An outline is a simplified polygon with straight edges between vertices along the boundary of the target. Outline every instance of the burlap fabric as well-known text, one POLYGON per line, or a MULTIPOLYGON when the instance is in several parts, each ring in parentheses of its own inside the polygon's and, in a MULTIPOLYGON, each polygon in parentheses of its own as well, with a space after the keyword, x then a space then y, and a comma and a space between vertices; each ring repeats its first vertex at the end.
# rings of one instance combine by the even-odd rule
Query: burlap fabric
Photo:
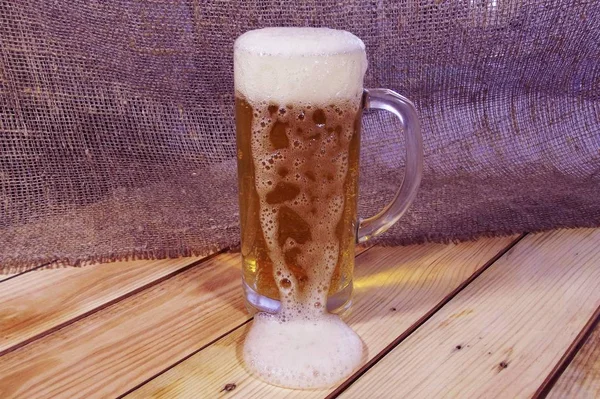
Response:
MULTIPOLYGON (((16 0, 0 2, 0 269, 15 271, 48 262, 68 264, 135 257, 157 257, 204 254, 239 242, 233 112, 232 43, 245 30, 274 25, 325 26, 349 30, 365 40, 370 62, 365 87, 388 87, 414 99, 422 118, 425 158, 424 180, 417 199, 408 215, 380 240, 386 244, 403 244, 455 240, 563 227, 600 226, 600 2, 580 0, 361 1, 357 0, 266 1, 16 0)), ((372 215, 390 199, 401 179, 404 155, 396 124, 388 115, 373 112, 364 120, 360 214, 372 215)))

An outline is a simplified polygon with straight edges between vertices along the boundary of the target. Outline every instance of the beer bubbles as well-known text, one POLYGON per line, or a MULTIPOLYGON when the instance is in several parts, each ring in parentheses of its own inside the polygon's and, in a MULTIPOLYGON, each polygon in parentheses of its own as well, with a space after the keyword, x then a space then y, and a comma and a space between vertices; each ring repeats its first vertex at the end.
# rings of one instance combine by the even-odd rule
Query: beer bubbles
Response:
POLYGON ((330 386, 347 376, 360 365, 363 354, 362 340, 337 316, 326 311, 328 294, 340 260, 347 247, 354 245, 353 221, 356 217, 356 201, 362 84, 367 62, 363 42, 348 32, 319 28, 268 28, 245 33, 234 44, 236 103, 248 110, 241 119, 238 111, 238 145, 246 142, 253 161, 240 170, 240 181, 248 176, 251 186, 247 201, 255 201, 258 227, 254 229, 243 224, 243 230, 251 231, 255 250, 265 254, 272 269, 271 281, 276 285, 281 304, 279 314, 257 314, 244 346, 244 360, 252 372, 269 383, 292 388, 317 388, 330 386), (248 132, 249 137, 239 137, 240 132, 248 132))

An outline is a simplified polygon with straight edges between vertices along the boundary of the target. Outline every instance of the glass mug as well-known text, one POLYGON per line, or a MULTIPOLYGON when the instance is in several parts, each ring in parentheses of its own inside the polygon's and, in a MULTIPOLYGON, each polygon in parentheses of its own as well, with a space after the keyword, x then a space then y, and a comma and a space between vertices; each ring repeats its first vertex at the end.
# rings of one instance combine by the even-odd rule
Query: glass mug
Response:
POLYGON ((383 233, 399 220, 415 198, 422 172, 422 143, 419 120, 415 107, 408 99, 388 89, 363 89, 363 79, 367 64, 364 43, 349 32, 319 28, 267 28, 245 33, 234 44, 234 60, 237 148, 244 291, 248 309, 277 313, 281 306, 281 300, 291 301, 287 294, 293 291, 296 299, 309 296, 325 298, 326 304, 314 299, 314 306, 337 312, 349 306, 352 293, 355 245, 383 233), (397 116, 403 128, 406 146, 405 178, 393 199, 378 215, 364 219, 357 218, 357 205, 361 119, 363 109, 383 109, 397 116))

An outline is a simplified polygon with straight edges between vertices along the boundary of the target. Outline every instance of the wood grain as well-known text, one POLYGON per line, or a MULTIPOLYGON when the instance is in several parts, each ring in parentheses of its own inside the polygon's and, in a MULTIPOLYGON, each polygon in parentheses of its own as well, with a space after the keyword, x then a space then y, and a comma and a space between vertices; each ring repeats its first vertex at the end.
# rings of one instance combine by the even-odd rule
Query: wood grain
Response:
MULTIPOLYGON (((356 289, 352 311, 347 317, 348 322, 362 338, 368 350, 367 358, 372 358, 392 341, 438 305, 442 300, 488 261, 514 241, 513 237, 509 238, 486 239, 455 245, 441 245, 431 244, 419 246, 388 248, 373 248, 357 260, 355 284, 356 289)), ((243 367, 239 353, 249 324, 238 329, 186 360, 177 365, 127 396, 133 398, 162 397, 201 398, 228 397, 250 398, 277 397, 324 397, 328 391, 293 391, 267 385, 249 375, 243 367)))
POLYGON ((22 273, 6 273, 4 274, 0 274, 0 282, 2 282, 15 276, 22 273))
POLYGON ((247 320, 248 316, 243 304, 240 285, 239 254, 222 254, 112 305, 25 346, 0 357, 0 398, 19 398, 74 397, 97 398, 115 397, 141 382, 247 320))
POLYGON ((495 263, 415 332, 349 387, 341 396, 350 398, 361 397, 450 397, 523 398, 532 396, 600 304, 600 230, 583 229, 579 230, 566 230, 527 236, 495 263))
POLYGON ((65 268, 32 270, 0 284, 0 355, 41 335, 119 299, 156 281, 169 276, 201 260, 201 257, 164 260, 145 260, 99 264, 77 268, 71 267, 65 268))
POLYGON ((28 273, 32 271, 40 270, 44 268, 51 268, 53 263, 51 262, 49 263, 43 264, 24 270, 17 272, 2 272, 0 269, 0 282, 6 281, 6 280, 14 278, 22 274, 28 273))
POLYGON ((575 357, 560 377, 552 389, 547 397, 548 399, 571 398, 593 399, 600 398, 600 323, 597 323, 593 331, 575 357))
MULTIPOLYGON (((21 397, 29 398, 62 397, 104 398, 117 396, 138 385, 250 319, 243 301, 240 279, 241 275, 239 254, 221 254, 199 265, 190 268, 144 290, 129 296, 63 328, 0 357, 0 398, 21 397)), ((31 308, 48 296, 47 290, 56 288, 51 284, 40 287, 42 278, 37 286, 43 296, 31 300, 31 308)), ((110 281, 98 280, 112 291, 120 282, 119 276, 113 276, 110 281)), ((77 299, 62 296, 62 300, 77 303, 77 299)), ((80 292, 94 289, 92 283, 80 292)), ((357 248, 357 254, 364 252, 367 248, 357 248)), ((143 266, 138 272, 143 278, 143 266)), ((66 273, 63 269, 51 271, 66 273)), ((65 279, 58 279, 63 285, 65 279)), ((86 280, 77 280, 81 284, 86 280)))

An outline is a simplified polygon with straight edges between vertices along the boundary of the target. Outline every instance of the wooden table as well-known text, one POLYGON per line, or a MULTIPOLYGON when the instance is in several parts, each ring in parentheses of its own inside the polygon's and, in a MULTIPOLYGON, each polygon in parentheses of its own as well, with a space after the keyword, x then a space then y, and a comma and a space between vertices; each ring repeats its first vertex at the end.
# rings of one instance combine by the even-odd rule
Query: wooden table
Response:
POLYGON ((13 276, 0 276, 0 398, 104 398, 109 397, 269 398, 291 397, 392 398, 481 397, 517 398, 534 396, 599 398, 600 390, 600 229, 578 229, 500 238, 450 245, 433 244, 405 247, 372 247, 362 251, 357 257, 354 306, 346 319, 362 338, 368 350, 367 363, 349 379, 329 391, 293 391, 269 386, 247 374, 240 361, 239 349, 252 321, 245 310, 240 287, 239 254, 222 253, 206 258, 111 263, 80 268, 40 269, 13 276))

